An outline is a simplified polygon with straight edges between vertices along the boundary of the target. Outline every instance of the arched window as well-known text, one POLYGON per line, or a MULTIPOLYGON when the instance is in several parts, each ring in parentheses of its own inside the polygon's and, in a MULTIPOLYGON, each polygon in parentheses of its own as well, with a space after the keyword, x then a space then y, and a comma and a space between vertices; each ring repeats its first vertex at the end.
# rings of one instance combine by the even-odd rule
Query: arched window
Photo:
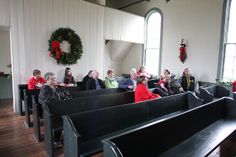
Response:
POLYGON ((155 75, 159 75, 160 71, 160 63, 161 45, 162 27, 162 15, 159 9, 151 9, 153 10, 149 11, 145 18, 146 19, 145 36, 145 41, 144 56, 143 60, 145 64, 147 69, 150 73, 155 75))
POLYGON ((225 20, 223 40, 222 44, 223 60, 222 68, 223 72, 222 71, 223 77, 223 81, 231 81, 236 80, 236 0, 227 0, 225 4, 225 20))

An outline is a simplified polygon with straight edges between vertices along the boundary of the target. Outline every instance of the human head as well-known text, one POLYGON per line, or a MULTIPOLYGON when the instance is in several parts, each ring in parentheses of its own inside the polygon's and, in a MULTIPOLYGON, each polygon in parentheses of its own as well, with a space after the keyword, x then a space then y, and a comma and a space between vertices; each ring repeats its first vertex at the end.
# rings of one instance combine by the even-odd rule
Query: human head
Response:
POLYGON ((36 69, 34 70, 33 71, 33 76, 36 78, 34 79, 39 79, 41 77, 41 73, 40 70, 36 69))
POLYGON ((137 84, 142 84, 147 85, 147 80, 146 76, 139 76, 137 82, 137 84))
POLYGON ((140 73, 141 71, 141 73, 146 71, 146 67, 143 65, 142 65, 139 70, 140 73))
POLYGON ((183 74, 185 76, 190 76, 191 75, 189 69, 187 68, 185 68, 183 74))
POLYGON ((135 68, 132 68, 130 71, 130 77, 132 80, 136 80, 137 78, 137 72, 135 68))
POLYGON ((93 71, 94 70, 89 70, 88 74, 86 74, 90 77, 92 77, 93 73, 92 75, 93 71))
POLYGON ((93 80, 94 79, 98 79, 99 73, 98 71, 94 70, 92 73, 93 80))
POLYGON ((67 76, 72 75, 71 68, 67 67, 65 70, 65 76, 67 76))
POLYGON ((114 76, 114 70, 113 69, 109 69, 107 72, 107 76, 110 78, 113 78, 114 76))
POLYGON ((164 72, 164 76, 166 76, 170 75, 170 71, 167 69, 165 69, 164 72))
POLYGON ((47 72, 44 77, 45 77, 45 81, 46 80, 48 85, 51 86, 52 86, 56 85, 57 81, 56 83, 56 78, 54 73, 50 72, 47 72))

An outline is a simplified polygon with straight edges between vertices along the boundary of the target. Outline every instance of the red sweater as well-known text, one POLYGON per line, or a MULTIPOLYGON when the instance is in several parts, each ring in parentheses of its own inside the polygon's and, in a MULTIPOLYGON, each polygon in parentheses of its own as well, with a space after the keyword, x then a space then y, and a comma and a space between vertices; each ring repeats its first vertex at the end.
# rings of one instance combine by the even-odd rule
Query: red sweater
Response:
POLYGON ((236 90, 236 82, 235 80, 232 84, 232 92, 235 92, 236 90))
POLYGON ((28 89, 30 90, 39 89, 36 85, 39 83, 43 85, 44 84, 46 83, 45 79, 41 77, 37 80, 33 77, 31 77, 28 81, 28 89))
POLYGON ((149 89, 143 84, 138 84, 136 89, 135 92, 135 102, 138 102, 151 99, 157 98, 161 97, 157 94, 155 94, 149 91, 149 89))

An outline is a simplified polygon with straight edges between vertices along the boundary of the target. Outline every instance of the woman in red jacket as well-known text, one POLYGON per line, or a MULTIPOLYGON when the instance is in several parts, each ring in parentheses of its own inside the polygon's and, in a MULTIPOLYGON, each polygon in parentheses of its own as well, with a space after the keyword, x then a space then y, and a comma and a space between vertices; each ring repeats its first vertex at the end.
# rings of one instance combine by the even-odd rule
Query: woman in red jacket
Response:
POLYGON ((139 76, 137 83, 137 86, 135 92, 135 102, 138 102, 151 99, 158 98, 160 97, 160 95, 152 93, 152 91, 151 93, 147 87, 147 78, 144 76, 139 76))

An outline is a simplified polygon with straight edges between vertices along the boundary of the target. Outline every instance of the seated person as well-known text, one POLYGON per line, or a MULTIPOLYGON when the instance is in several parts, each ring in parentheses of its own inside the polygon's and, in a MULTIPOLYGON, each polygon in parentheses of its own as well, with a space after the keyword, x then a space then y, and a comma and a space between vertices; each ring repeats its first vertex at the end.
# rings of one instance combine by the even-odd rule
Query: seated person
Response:
POLYGON ((164 69, 163 74, 162 73, 161 78, 165 77, 166 76, 170 78, 176 77, 175 76, 175 74, 171 73, 170 72, 168 69, 164 69))
POLYGON ((158 98, 160 98, 160 95, 152 93, 147 87, 147 80, 146 76, 139 76, 137 83, 137 88, 135 90, 135 102, 140 102, 146 100, 158 98))
POLYGON ((72 75, 72 74, 71 70, 68 66, 65 70, 64 82, 65 86, 70 86, 68 87, 75 86, 75 81, 73 76, 72 75))
POLYGON ((64 87, 58 86, 58 83, 57 85, 55 74, 51 72, 49 72, 45 74, 45 78, 47 82, 46 83, 42 88, 40 91, 39 96, 39 103, 43 104, 58 100, 67 100, 71 99, 70 93, 66 90, 65 89, 64 87))
POLYGON ((105 87, 108 88, 118 88, 118 83, 114 77, 114 73, 113 69, 109 69, 107 72, 107 77, 105 79, 105 87))
POLYGON ((90 78, 92 78, 92 74, 93 70, 89 70, 88 74, 84 77, 82 81, 82 85, 81 89, 84 90, 86 86, 87 80, 90 78))
POLYGON ((104 89, 105 87, 105 86, 101 79, 98 78, 99 74, 95 69, 92 73, 92 78, 89 78, 86 83, 86 90, 96 89, 97 90, 104 89))
POLYGON ((185 68, 181 78, 180 79, 180 83, 182 87, 185 92, 188 91, 195 91, 195 78, 190 74, 192 73, 190 73, 188 68, 185 68))
POLYGON ((235 92, 236 90, 236 82, 235 80, 232 84, 232 92, 235 92))
POLYGON ((170 84, 169 83, 170 79, 168 75, 167 75, 163 77, 162 78, 158 83, 157 82, 158 86, 155 92, 155 93, 160 94, 162 96, 168 96, 170 91, 170 84))
MULTIPOLYGON (((45 78, 47 82, 46 83, 42 88, 40 91, 39 96, 39 103, 42 104, 43 104, 59 100, 67 100, 71 99, 71 97, 68 91, 64 89, 64 88, 57 85, 56 78, 54 74, 55 73, 49 72, 45 74, 45 78)), ((55 148, 59 148, 63 146, 60 143, 60 139, 62 132, 63 131, 59 131, 54 133, 54 144, 55 148)))
POLYGON ((170 88, 169 92, 172 94, 177 94, 185 92, 184 91, 181 85, 175 77, 175 75, 171 76, 170 78, 169 85, 170 83, 170 88))
POLYGON ((39 70, 35 69, 33 72, 33 77, 31 77, 28 81, 28 89, 30 90, 39 89, 43 86, 42 85, 46 83, 45 79, 41 77, 41 72, 39 70))
POLYGON ((130 76, 129 78, 124 80, 119 83, 119 88, 121 88, 127 90, 135 90, 137 85, 137 73, 135 68, 132 68, 130 72, 130 76))
POLYGON ((151 77, 151 76, 146 70, 146 68, 143 64, 137 72, 138 77, 139 76, 143 76, 144 74, 149 80, 151 77))
POLYGON ((162 73, 161 78, 165 77, 166 76, 170 76, 171 73, 170 72, 168 69, 164 69, 163 74, 162 73))

